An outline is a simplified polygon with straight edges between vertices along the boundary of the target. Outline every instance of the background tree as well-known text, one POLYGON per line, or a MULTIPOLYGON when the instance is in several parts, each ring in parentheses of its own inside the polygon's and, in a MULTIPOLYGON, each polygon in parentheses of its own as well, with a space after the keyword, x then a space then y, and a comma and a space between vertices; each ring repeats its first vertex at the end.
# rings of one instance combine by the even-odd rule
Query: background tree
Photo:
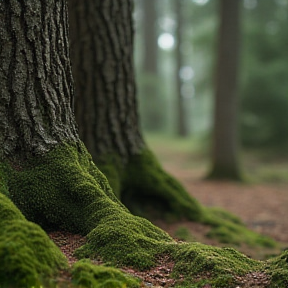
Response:
POLYGON ((159 78, 158 59, 158 47, 157 43, 158 33, 158 15, 157 2, 152 0, 142 0, 140 3, 142 9, 141 26, 138 30, 142 30, 143 36, 142 51, 141 72, 143 76, 143 80, 140 84, 142 87, 142 91, 141 95, 142 99, 140 108, 143 111, 142 124, 145 129, 152 131, 156 131, 163 128, 163 114, 159 110, 159 106, 161 106, 161 93, 158 85, 160 77, 159 78))
POLYGON ((69 0, 70 14, 70 28, 71 34, 73 71, 76 84, 76 116, 79 127, 80 135, 101 171, 106 175, 115 193, 128 208, 135 213, 151 217, 152 211, 156 212, 158 217, 164 217, 165 213, 172 214, 174 218, 185 217, 196 220, 201 216, 201 209, 197 201, 190 197, 181 185, 161 168, 154 156, 144 142, 139 125, 136 97, 135 80, 133 62, 133 39, 132 0, 121 3, 115 2, 106 4, 102 1, 77 1, 69 0))
POLYGON ((186 112, 183 93, 182 88, 182 81, 180 76, 180 72, 183 64, 183 59, 182 52, 181 48, 183 48, 183 26, 184 18, 183 20, 184 14, 182 13, 183 7, 183 0, 175 0, 174 3, 176 19, 176 39, 177 43, 176 48, 176 65, 175 74, 177 93, 177 130, 177 135, 184 137, 189 134, 187 125, 186 112))
POLYGON ((241 130, 241 139, 245 148, 249 148, 253 147, 269 149, 273 148, 280 152, 286 151, 286 146, 288 139, 288 124, 286 118, 288 107, 288 87, 285 80, 288 76, 287 55, 286 50, 288 38, 285 30, 288 24, 287 9, 288 1, 259 1, 256 6, 246 6, 244 12, 243 48, 242 75, 241 91, 242 97, 241 130))
POLYGON ((238 159, 238 73, 239 48, 240 46, 239 38, 240 34, 240 0, 233 1, 225 0, 221 0, 219 3, 220 20, 218 41, 217 58, 215 81, 215 97, 214 126, 212 140, 212 168, 207 178, 222 178, 239 180, 240 178, 238 159))

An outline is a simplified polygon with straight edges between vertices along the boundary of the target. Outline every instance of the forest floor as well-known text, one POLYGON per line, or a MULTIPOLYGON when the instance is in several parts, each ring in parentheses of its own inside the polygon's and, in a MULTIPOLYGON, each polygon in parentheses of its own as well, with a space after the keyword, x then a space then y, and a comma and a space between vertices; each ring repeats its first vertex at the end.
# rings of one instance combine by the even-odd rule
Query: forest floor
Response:
MULTIPOLYGON (((245 182, 215 181, 205 180, 205 177, 209 170, 209 164, 203 152, 197 153, 197 149, 187 148, 187 141, 171 141, 170 145, 166 145, 170 142, 166 140, 163 146, 163 141, 153 137, 148 139, 148 143, 165 170, 179 180, 191 196, 195 198, 202 204, 207 207, 220 207, 236 215, 252 230, 271 237, 280 243, 283 249, 288 247, 288 214, 287 210, 288 204, 288 160, 283 155, 279 158, 274 154, 265 156, 253 153, 246 153, 242 160, 242 168, 245 182)), ((186 230, 186 235, 191 234, 192 240, 208 244, 219 246, 224 246, 219 243, 206 237, 207 227, 190 222, 166 223, 159 221, 154 222, 171 235, 174 236, 186 230)), ((243 246, 235 248, 243 253, 256 259, 264 259, 274 254, 280 252, 262 248, 260 249, 253 249, 243 246)))

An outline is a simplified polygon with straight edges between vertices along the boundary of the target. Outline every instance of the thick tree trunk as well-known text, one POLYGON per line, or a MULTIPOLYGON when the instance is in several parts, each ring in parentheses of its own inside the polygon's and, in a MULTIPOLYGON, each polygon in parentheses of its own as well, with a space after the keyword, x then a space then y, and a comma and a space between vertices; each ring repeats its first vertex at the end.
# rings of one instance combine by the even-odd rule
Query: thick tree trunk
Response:
POLYGON ((142 150, 144 143, 139 131, 138 118, 136 105, 133 59, 133 44, 132 1, 83 1, 69 0, 70 12, 71 50, 77 95, 75 103, 76 117, 79 127, 80 136, 96 162, 100 155, 117 152, 121 157, 123 162, 127 162, 130 155, 138 153, 142 150))
POLYGON ((218 44, 215 84, 215 101, 214 124, 212 158, 212 170, 207 178, 222 178, 238 180, 242 177, 240 177, 238 158, 238 101, 238 70, 239 50, 240 22, 239 18, 240 8, 240 1, 220 0, 220 22, 218 44))
POLYGON ((76 89, 76 117, 79 125, 80 135, 97 165, 107 177, 114 192, 131 210, 144 216, 150 213, 150 208, 154 207, 160 217, 170 213, 177 217, 187 217, 191 219, 199 219, 202 212, 199 204, 193 199, 188 194, 178 182, 164 172, 144 143, 139 126, 136 98, 135 79, 133 64, 133 41, 132 0, 121 2, 117 1, 87 0, 83 1, 69 0, 70 20, 71 52, 76 89))
POLYGON ((1 105, 0 116, 1 120, 0 131, 0 156, 22 158, 32 154, 40 154, 49 150, 55 145, 63 141, 78 141, 78 136, 75 126, 74 116, 72 111, 73 91, 72 80, 68 50, 69 49, 66 24, 67 20, 66 5, 63 1, 59 1, 52 7, 51 1, 12 1, 0 1, 0 74, 1 92, 0 97, 1 105))

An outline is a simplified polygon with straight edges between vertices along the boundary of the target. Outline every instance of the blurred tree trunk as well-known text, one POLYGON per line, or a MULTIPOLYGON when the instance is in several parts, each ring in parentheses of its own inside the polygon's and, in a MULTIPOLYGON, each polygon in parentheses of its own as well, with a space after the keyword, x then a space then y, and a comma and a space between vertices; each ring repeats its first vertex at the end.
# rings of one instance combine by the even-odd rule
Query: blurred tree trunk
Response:
POLYGON ((214 125, 212 155, 212 169, 207 178, 222 178, 240 180, 240 176, 238 158, 238 96, 238 69, 239 51, 240 45, 239 41, 240 33, 240 21, 239 17, 240 9, 240 0, 220 0, 220 23, 218 39, 216 71, 215 80, 215 98, 214 125))
POLYGON ((132 13, 133 9, 132 0, 121 2, 116 1, 88 0, 83 1, 69 0, 70 30, 72 49, 71 57, 76 87, 76 116, 79 126, 80 135, 97 165, 107 177, 114 192, 133 212, 146 216, 150 213, 144 207, 154 207, 161 217, 168 213, 195 219, 199 216, 200 208, 197 202, 191 198, 178 182, 162 170, 156 159, 145 144, 139 126, 136 99, 135 78, 133 64, 133 24, 132 13))
POLYGON ((140 101, 142 103, 143 111, 142 116, 143 126, 148 130, 152 131, 156 131, 160 129, 163 124, 162 116, 163 114, 159 110, 159 106, 161 102, 159 91, 158 60, 157 30, 157 1, 153 0, 144 0, 141 2, 143 9, 143 21, 142 19, 143 27, 143 58, 142 67, 143 77, 142 75, 143 82, 143 86, 140 101))
POLYGON ((177 99, 177 134, 182 137, 183 137, 187 136, 189 132, 188 133, 187 121, 186 117, 184 100, 182 92, 182 81, 180 77, 180 70, 183 64, 182 53, 181 48, 182 40, 183 18, 183 1, 181 0, 174 0, 174 3, 176 15, 176 39, 177 43, 176 48, 176 72, 175 79, 176 77, 177 99))

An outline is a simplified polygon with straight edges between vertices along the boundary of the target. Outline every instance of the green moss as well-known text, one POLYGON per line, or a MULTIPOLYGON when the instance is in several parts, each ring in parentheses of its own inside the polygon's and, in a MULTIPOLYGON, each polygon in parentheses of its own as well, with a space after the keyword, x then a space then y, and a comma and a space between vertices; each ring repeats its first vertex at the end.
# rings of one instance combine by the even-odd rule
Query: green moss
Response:
POLYGON ((13 203, 4 195, 0 193, 0 264, 0 284, 4 286, 15 287, 32 287, 30 286, 40 287, 42 282, 45 278, 57 273, 58 269, 67 267, 67 263, 65 257, 39 226, 26 220, 25 218, 13 203))
POLYGON ((265 270, 271 277, 271 282, 269 286, 269 288, 288 287, 288 251, 286 250, 280 255, 267 261, 266 263, 265 270))
POLYGON ((119 201, 113 193, 106 178, 93 163, 90 156, 82 144, 72 145, 65 144, 38 158, 29 159, 21 171, 12 171, 12 177, 9 177, 9 187, 11 196, 13 200, 28 219, 39 224, 47 229, 63 229, 73 232, 88 233, 88 243, 77 254, 83 256, 101 256, 104 260, 125 265, 133 265, 142 269, 153 265, 155 256, 161 249, 161 244, 173 241, 166 233, 146 220, 132 215, 119 201))
POLYGON ((90 256, 94 257, 101 256, 105 261, 110 262, 114 265, 124 266, 123 265, 136 267, 141 270, 146 269, 154 265, 155 265, 155 256, 162 253, 167 248, 165 244, 173 241, 166 233, 150 223, 148 220, 134 216, 129 213, 121 214, 117 215, 113 213, 103 218, 103 221, 94 229, 88 234, 88 242, 78 250, 76 255, 80 257, 85 257, 90 256))
POLYGON ((197 243, 178 244, 174 252, 173 256, 176 261, 173 272, 174 277, 184 276, 184 281, 181 285, 184 287, 202 287, 207 283, 211 284, 214 287, 234 287, 235 282, 234 277, 236 275, 244 275, 252 271, 259 271, 263 266, 262 262, 253 260, 231 248, 219 248, 197 243), (191 285, 186 286, 187 282, 191 285))
POLYGON ((108 178, 110 183, 115 187, 118 196, 129 209, 134 214, 151 219, 159 217, 168 220, 174 220, 178 218, 184 218, 212 226, 207 236, 218 240, 223 243, 229 243, 233 245, 239 245, 242 243, 252 246, 276 247, 277 243, 271 239, 258 234, 246 228, 239 218, 221 209, 203 207, 185 191, 183 187, 172 177, 165 172, 149 150, 143 150, 141 154, 132 157, 126 166, 121 166, 117 155, 110 155, 102 156, 100 163, 100 168, 108 178), (116 165, 112 165, 115 161, 116 165))
POLYGON ((5 195, 9 197, 9 195, 7 183, 7 168, 9 167, 2 162, 0 162, 0 193, 5 195))
POLYGON ((94 265, 88 260, 81 260, 74 264, 72 270, 72 277, 73 283, 82 287, 105 288, 122 288, 127 287, 132 288, 136 288, 140 286, 140 281, 132 276, 125 274, 119 270, 114 268, 102 266, 98 266, 94 265))
POLYGON ((277 242, 270 238, 266 236, 262 235, 250 230, 244 225, 240 219, 233 215, 221 209, 217 208, 205 208, 205 219, 203 222, 206 224, 211 225, 211 230, 207 234, 208 237, 216 239, 220 242, 228 244, 240 245, 244 243, 251 247, 263 247, 274 248, 278 246, 277 242))
POLYGON ((3 194, 0 193, 0 226, 4 221, 17 220, 25 220, 25 218, 18 208, 16 207, 10 199, 3 194))
MULTIPOLYGON (((232 280, 233 275, 258 268, 258 262, 250 259, 231 249, 220 249, 194 243, 182 245, 177 245, 165 232, 151 224, 148 220, 134 216, 124 207, 113 193, 105 176, 97 169, 83 145, 78 143, 74 145, 67 144, 59 146, 45 155, 29 159, 17 170, 10 170, 5 187, 9 187, 9 195, 27 218, 42 225, 46 228, 63 229, 73 232, 88 233, 88 242, 77 251, 77 255, 81 257, 101 257, 104 261, 117 265, 133 266, 142 270, 154 266, 157 254, 171 254, 175 261, 175 275, 185 274, 188 278, 199 273, 209 272, 212 276, 212 281, 221 287, 219 283, 227 283, 232 280)), ((229 232, 242 233, 242 230, 237 230, 235 226, 245 228, 238 219, 223 212, 205 209, 192 199, 178 183, 164 173, 153 157, 149 154, 137 157, 129 164, 129 168, 125 173, 123 187, 126 187, 127 195, 138 197, 138 192, 133 196, 136 186, 140 195, 153 197, 153 193, 159 193, 160 199, 165 199, 167 206, 173 211, 182 211, 181 215, 209 223, 217 230, 223 223, 229 232)), ((22 274, 29 275, 34 279, 43 272, 52 273, 45 268, 60 265, 58 251, 54 246, 49 248, 48 241, 42 248, 44 232, 39 232, 37 226, 17 217, 21 217, 16 212, 11 214, 5 212, 9 220, 3 222, 16 222, 2 225, 6 235, 11 234, 11 242, 3 241, 4 251, 11 251, 2 256, 4 264, 6 255, 13 255, 13 249, 21 248, 17 241, 23 238, 21 255, 29 255, 34 251, 32 258, 29 262, 21 266, 26 272, 22 274), (21 231, 13 245, 9 246, 9 242, 14 243, 14 230, 21 231), (54 259, 44 258, 48 250, 54 259), (44 253, 41 257, 35 251, 35 247, 44 253), (33 270, 38 264, 41 270, 33 270), (45 265, 39 265, 40 258, 45 265)), ((8 206, 12 203, 5 200, 8 206)))
POLYGON ((76 145, 72 145, 64 144, 54 149, 48 153, 40 157, 34 157, 27 160, 21 170, 14 170, 9 177, 9 189, 11 198, 21 211, 29 220, 37 223, 46 229, 64 229, 73 232, 81 233, 85 234, 91 231, 97 224, 101 218, 101 211, 107 207, 115 207, 115 209, 126 211, 126 209, 114 195, 108 183, 106 178, 97 168, 92 161, 90 156, 82 144, 76 145))
POLYGON ((112 189, 113 193, 115 194, 118 199, 121 199, 122 186, 124 170, 124 164, 123 164, 120 156, 115 153, 115 154, 110 153, 112 154, 107 154, 100 156, 97 160, 97 166, 102 173, 107 177, 109 184, 112 189))
POLYGON ((191 197, 179 182, 164 171, 153 154, 150 150, 143 150, 141 154, 132 156, 125 170, 122 192, 122 198, 121 198, 128 208, 135 212, 140 213, 145 216, 151 212, 151 210, 159 212, 159 215, 175 219, 184 218, 191 220, 198 221, 202 220, 202 207, 195 199, 191 197), (143 211, 143 207, 148 207, 147 211, 143 211), (151 209, 148 208, 152 205, 151 209))

